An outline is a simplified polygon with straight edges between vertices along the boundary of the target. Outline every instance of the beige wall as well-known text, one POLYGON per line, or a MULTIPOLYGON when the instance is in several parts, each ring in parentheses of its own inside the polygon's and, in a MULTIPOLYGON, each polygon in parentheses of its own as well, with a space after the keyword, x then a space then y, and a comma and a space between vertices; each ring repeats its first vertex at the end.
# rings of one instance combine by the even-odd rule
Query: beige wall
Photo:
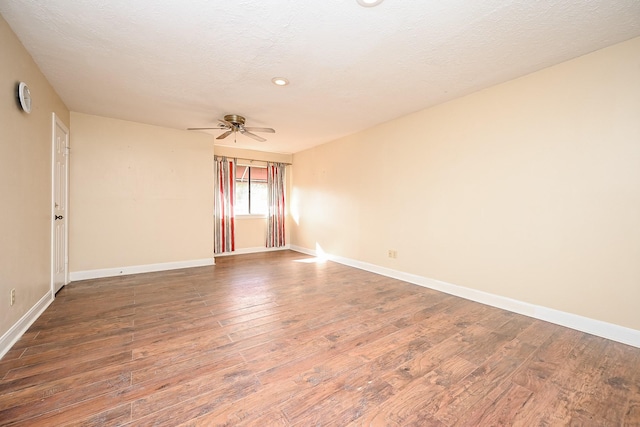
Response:
POLYGON ((70 272, 197 260, 213 258, 213 162, 213 137, 202 133, 188 132, 72 112, 71 117, 70 196, 70 243, 70 272))
POLYGON ((52 111, 68 126, 70 113, 5 21, 0 18, 0 194, 3 206, 0 210, 0 221, 4 225, 0 241, 0 337, 4 334, 45 295, 50 292, 51 212, 51 169, 52 111), (32 112, 28 115, 19 109, 15 96, 16 85, 20 80, 28 83, 33 99, 32 112), (16 288, 16 304, 10 307, 9 298, 11 288, 16 288))
MULTIPOLYGON (((267 218, 243 217, 237 217, 235 223, 235 244, 236 250, 264 248, 266 243, 267 223, 267 218)), ((259 160, 253 164, 260 165, 264 165, 267 161, 288 163, 292 163, 292 155, 288 154, 274 153, 242 149, 224 146, 215 146, 215 154, 232 158, 239 158, 239 164, 251 164, 245 160, 259 160)), ((291 171, 291 166, 287 166, 285 176, 287 188, 285 196, 285 205, 287 205, 290 199, 291 171)), ((289 230, 291 226, 288 206, 285 225, 285 239, 288 245, 290 237, 289 230)))
POLYGON ((420 111, 354 135, 294 155, 295 171, 292 194, 293 244, 314 250, 317 243, 325 252, 640 330, 640 95, 640 38, 637 38, 427 110, 420 111), (398 250, 398 259, 387 258, 388 249, 398 250))

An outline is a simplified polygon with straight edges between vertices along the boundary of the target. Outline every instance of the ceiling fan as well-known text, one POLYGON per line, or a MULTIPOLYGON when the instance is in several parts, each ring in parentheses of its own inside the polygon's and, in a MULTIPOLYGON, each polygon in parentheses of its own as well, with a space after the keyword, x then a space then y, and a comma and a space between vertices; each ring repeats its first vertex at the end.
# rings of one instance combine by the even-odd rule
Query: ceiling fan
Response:
POLYGON ((260 132, 275 133, 275 130, 271 128, 255 127, 245 127, 245 119, 243 116, 232 114, 228 115, 225 115, 223 120, 219 119, 220 124, 215 127, 210 127, 188 128, 188 130, 214 130, 212 129, 226 130, 215 139, 223 139, 232 134, 240 133, 263 143, 266 139, 251 132, 260 132))

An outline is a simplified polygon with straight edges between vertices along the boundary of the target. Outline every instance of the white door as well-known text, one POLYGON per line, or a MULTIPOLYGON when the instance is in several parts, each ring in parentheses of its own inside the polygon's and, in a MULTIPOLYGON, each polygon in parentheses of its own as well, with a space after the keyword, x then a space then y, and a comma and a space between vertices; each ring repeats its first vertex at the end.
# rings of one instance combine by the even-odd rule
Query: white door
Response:
POLYGON ((68 221, 67 217, 68 171, 69 131, 61 121, 53 113, 53 132, 52 199, 53 203, 52 212, 52 291, 55 295, 67 282, 68 255, 67 228, 68 221))

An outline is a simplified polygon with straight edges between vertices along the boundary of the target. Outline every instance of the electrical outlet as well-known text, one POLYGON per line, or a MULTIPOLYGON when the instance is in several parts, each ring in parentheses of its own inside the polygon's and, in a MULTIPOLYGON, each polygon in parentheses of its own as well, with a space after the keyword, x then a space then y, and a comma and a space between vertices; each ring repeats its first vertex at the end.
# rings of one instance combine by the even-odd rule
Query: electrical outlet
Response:
POLYGON ((12 288, 10 292, 10 305, 13 306, 15 302, 15 288, 12 288))
POLYGON ((395 250, 389 249, 388 252, 388 257, 393 259, 397 258, 397 251, 395 250))

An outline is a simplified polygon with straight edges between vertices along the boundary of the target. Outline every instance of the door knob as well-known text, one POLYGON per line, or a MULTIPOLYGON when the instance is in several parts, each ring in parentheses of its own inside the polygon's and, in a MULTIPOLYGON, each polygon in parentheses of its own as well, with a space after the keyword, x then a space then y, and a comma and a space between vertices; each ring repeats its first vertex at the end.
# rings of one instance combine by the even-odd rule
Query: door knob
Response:
POLYGON ((54 219, 56 220, 63 219, 63 216, 61 215, 55 215, 54 219))

